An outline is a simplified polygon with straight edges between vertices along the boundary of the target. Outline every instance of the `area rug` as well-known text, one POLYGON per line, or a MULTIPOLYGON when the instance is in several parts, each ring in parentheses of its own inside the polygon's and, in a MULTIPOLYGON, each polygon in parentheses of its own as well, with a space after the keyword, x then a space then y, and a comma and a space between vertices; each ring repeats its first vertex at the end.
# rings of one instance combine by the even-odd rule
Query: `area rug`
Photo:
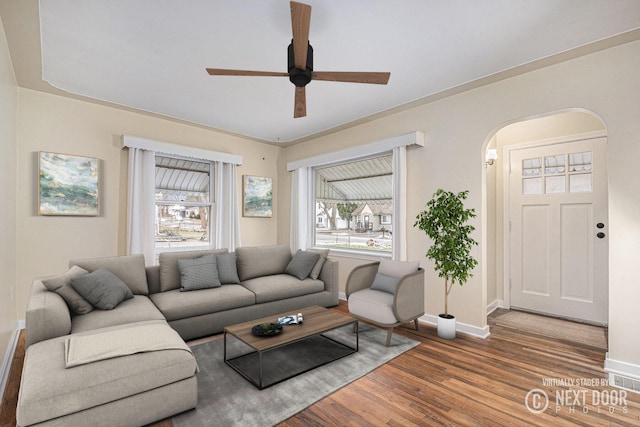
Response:
MULTIPOLYGON (((172 420, 175 427, 220 426, 271 426, 283 421, 330 394, 361 377, 420 343, 394 333, 390 348, 385 346, 387 332, 369 325, 360 324, 359 343, 359 351, 355 353, 260 391, 223 362, 224 344, 222 338, 192 348, 197 360, 200 370, 198 374, 198 404, 196 409, 175 416, 172 420)), ((346 343, 354 343, 354 337, 349 326, 332 332, 332 337, 346 343)), ((230 341, 228 351, 235 351, 232 347, 234 343, 230 341)))
POLYGON ((496 325, 517 329, 557 339, 579 343, 606 350, 608 345, 606 334, 607 328, 603 327, 585 324, 562 319, 514 310, 511 310, 495 318, 496 325))

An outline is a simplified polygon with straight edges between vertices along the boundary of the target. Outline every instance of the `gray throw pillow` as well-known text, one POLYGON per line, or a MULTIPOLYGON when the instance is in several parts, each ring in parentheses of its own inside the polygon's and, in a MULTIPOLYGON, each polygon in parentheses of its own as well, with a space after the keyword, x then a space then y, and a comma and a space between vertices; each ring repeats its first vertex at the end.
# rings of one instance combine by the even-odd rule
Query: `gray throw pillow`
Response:
POLYGON ((71 285, 78 293, 96 308, 103 310, 110 310, 114 308, 123 301, 127 299, 133 298, 133 294, 126 284, 120 280, 117 276, 107 270, 101 268, 91 273, 75 278, 71 279, 71 285))
POLYGON ((177 261, 181 277, 181 291, 187 291, 217 287, 222 286, 219 279, 215 254, 210 254, 192 259, 180 259, 177 261))
POLYGON ((309 275, 313 279, 318 279, 323 266, 327 258, 329 253, 329 249, 310 249, 307 251, 319 254, 319 256, 317 261, 309 275))
POLYGON ((216 254, 216 259, 218 275, 219 280, 221 284, 236 284, 240 283, 237 270, 235 251, 230 253, 220 254, 216 254))
POLYGON ((285 273, 293 276, 299 279, 299 280, 303 280, 308 277, 317 261, 320 255, 316 253, 307 252, 300 250, 298 250, 289 263, 285 269, 285 273))
POLYGON ((71 279, 79 277, 90 273, 84 269, 77 266, 73 266, 66 272, 59 276, 41 280, 43 284, 49 291, 55 292, 63 298, 71 311, 75 314, 85 314, 93 310, 93 306, 87 301, 77 292, 73 288, 71 285, 71 279))
POLYGON ((395 294, 396 288, 399 281, 397 277, 388 276, 380 273, 377 273, 371 286, 370 289, 385 292, 392 294, 395 294))

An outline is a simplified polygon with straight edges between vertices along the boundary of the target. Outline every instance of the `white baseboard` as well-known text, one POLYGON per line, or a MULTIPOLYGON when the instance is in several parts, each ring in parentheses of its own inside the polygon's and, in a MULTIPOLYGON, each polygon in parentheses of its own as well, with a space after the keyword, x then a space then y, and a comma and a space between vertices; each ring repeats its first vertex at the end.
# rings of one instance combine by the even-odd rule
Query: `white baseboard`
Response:
POLYGON ((7 350, 5 353, 2 363, 0 367, 0 397, 4 396, 5 388, 9 377, 11 366, 13 360, 19 337, 20 331, 25 328, 25 320, 18 320, 13 331, 9 341, 7 350))
POLYGON ((491 314, 494 311, 499 308, 504 308, 504 302, 505 301, 496 299, 497 300, 495 300, 487 306, 487 314, 491 314))
MULTIPOLYGON (((456 321, 456 331, 464 334, 484 339, 488 338, 490 334, 490 328, 488 324, 484 327, 479 327, 463 323, 456 321)), ((426 314, 419 318, 420 323, 425 323, 433 326, 437 326, 437 322, 438 316, 426 314)))
POLYGON ((604 369, 609 375, 609 385, 624 388, 640 394, 640 365, 630 363, 609 358, 609 353, 607 352, 604 364, 604 369))

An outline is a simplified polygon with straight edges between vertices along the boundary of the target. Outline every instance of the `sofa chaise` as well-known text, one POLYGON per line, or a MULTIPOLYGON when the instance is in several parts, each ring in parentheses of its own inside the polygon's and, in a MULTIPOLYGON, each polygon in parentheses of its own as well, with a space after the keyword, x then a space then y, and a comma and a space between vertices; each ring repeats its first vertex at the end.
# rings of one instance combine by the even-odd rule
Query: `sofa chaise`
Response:
POLYGON ((327 251, 300 251, 292 255, 288 244, 257 247, 240 247, 230 254, 227 249, 165 253, 160 254, 158 265, 146 267, 143 255, 134 255, 69 261, 69 271, 59 276, 34 280, 26 311, 26 351, 16 414, 18 426, 131 426, 144 425, 193 408, 197 405, 197 363, 185 341, 222 332, 225 326, 313 305, 328 307, 338 305, 338 263, 327 258, 327 251))

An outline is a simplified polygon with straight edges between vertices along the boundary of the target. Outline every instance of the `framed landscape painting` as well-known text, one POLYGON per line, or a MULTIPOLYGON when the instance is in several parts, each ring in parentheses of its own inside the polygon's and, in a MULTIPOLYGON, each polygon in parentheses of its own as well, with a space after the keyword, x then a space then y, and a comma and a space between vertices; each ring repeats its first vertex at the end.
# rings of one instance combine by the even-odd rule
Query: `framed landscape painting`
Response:
POLYGON ((272 178, 243 175, 243 217, 261 217, 270 218, 272 215, 272 178))
POLYGON ((38 152, 38 167, 39 171, 38 186, 38 215, 89 216, 98 216, 100 211, 99 200, 99 159, 49 152, 38 152))

